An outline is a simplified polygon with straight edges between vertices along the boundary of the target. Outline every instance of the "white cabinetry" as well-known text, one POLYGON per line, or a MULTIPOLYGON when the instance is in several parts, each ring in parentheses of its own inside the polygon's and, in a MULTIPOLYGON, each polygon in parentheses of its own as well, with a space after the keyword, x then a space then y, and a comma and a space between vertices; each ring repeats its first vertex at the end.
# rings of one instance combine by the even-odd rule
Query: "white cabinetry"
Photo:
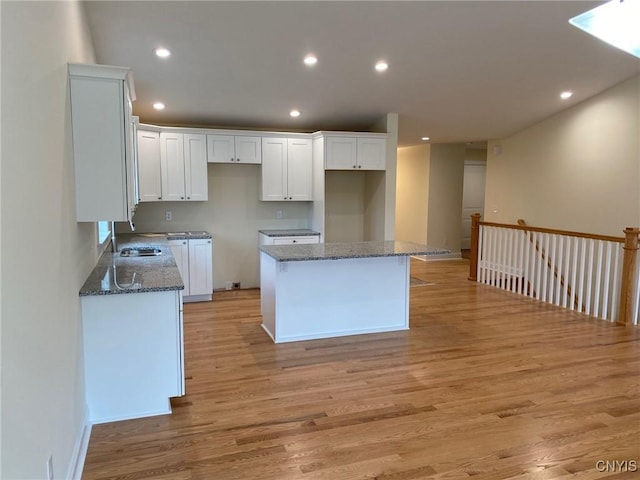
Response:
POLYGON ((170 413, 169 398, 184 395, 183 328, 181 310, 181 296, 179 291, 156 292, 87 296, 81 297, 84 345, 84 362, 86 393, 90 422, 100 423, 170 413))
POLYGON ((132 116, 132 102, 135 98, 132 73, 128 68, 96 65, 68 64, 69 78, 73 145, 76 191, 76 219, 80 222, 109 221, 131 221, 137 202, 136 188, 137 174, 135 170, 134 143, 135 139, 132 116))
POLYGON ((304 235, 267 235, 260 232, 259 245, 282 245, 305 244, 315 244, 319 243, 320 233, 304 235))
POLYGON ((140 202, 158 201, 162 199, 162 184, 160 154, 160 136, 159 132, 147 131, 138 129, 137 136, 138 162, 139 188, 139 198, 140 202))
POLYGON ((262 161, 261 136, 227 135, 209 134, 207 137, 207 158, 209 163, 229 163, 260 164, 262 161))
POLYGON ((212 239, 177 239, 168 241, 185 286, 183 293, 185 302, 202 301, 211 300, 213 288, 212 267, 212 239))
POLYGON ((386 135, 372 135, 336 136, 328 135, 324 137, 326 142, 325 149, 326 154, 325 159, 325 169, 330 170, 351 170, 355 169, 368 170, 386 170, 386 135))
POLYGON ((202 134, 186 134, 170 132, 160 132, 160 153, 162 200, 167 201, 206 201, 208 198, 206 136, 202 134))
POLYGON ((262 143, 261 201, 309 201, 313 200, 312 191, 312 139, 301 138, 263 137, 262 143))

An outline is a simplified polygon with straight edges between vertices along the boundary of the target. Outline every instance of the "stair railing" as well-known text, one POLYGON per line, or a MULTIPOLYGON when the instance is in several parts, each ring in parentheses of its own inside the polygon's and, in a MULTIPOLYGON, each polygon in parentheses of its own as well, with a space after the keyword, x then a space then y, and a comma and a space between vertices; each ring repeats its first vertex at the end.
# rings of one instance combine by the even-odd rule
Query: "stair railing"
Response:
POLYGON ((640 265, 638 261, 638 239, 639 229, 629 228, 625 230, 625 237, 616 237, 534 227, 526 225, 511 225, 480 221, 480 215, 476 214, 472 216, 470 267, 469 279, 569 309, 624 324, 638 325, 640 304, 640 265))

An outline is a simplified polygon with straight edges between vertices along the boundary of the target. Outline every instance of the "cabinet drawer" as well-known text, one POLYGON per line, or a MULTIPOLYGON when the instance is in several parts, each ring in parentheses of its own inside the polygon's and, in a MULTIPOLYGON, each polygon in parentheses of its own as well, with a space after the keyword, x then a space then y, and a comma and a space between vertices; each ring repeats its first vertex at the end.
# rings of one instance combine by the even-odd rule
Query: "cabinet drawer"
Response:
POLYGON ((275 245, 305 244, 314 244, 319 243, 319 235, 309 235, 307 236, 302 236, 280 237, 274 238, 273 243, 275 245))

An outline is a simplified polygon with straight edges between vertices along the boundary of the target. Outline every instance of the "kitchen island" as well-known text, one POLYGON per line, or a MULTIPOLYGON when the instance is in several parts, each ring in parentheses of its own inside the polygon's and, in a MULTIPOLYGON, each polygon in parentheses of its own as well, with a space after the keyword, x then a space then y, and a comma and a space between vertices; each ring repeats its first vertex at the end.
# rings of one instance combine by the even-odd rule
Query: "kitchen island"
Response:
POLYGON ((433 248, 409 242, 394 241, 283 245, 260 245, 261 301, 262 327, 276 343, 359 334, 405 330, 409 328, 409 305, 410 267, 409 256, 448 254, 448 250, 433 248))

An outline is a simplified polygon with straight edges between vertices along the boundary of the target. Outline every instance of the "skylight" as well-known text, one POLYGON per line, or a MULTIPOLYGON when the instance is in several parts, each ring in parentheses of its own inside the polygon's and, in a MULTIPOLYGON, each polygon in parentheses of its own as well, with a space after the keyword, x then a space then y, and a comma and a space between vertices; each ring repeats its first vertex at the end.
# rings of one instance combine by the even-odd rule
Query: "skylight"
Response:
POLYGON ((569 23, 598 38, 609 44, 640 58, 640 0, 612 0, 604 4, 575 17, 570 19, 569 23))

